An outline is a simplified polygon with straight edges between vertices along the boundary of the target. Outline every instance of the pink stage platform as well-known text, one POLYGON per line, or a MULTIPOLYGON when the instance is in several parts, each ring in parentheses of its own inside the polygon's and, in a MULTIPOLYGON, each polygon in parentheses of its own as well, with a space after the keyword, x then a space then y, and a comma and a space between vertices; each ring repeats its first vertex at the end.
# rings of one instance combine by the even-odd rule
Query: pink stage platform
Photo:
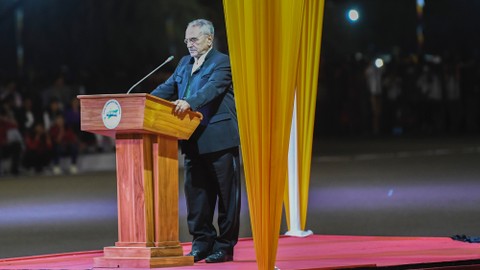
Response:
MULTIPOLYGON (((480 269, 480 244, 474 244, 456 241, 446 237, 390 237, 313 235, 305 238, 288 237, 280 236, 276 265, 280 270, 295 269, 432 269, 442 270, 449 269, 480 269)), ((0 259, 0 269, 93 269, 93 258, 102 256, 102 251, 88 251, 82 252, 4 259, 0 259)), ((185 267, 165 268, 161 269, 193 269, 197 270, 212 269, 257 269, 254 250, 254 244, 252 239, 241 239, 236 248, 234 261, 220 264, 209 264, 202 262, 197 263, 193 266, 185 267)), ((190 244, 183 244, 184 252, 189 252, 190 244)))

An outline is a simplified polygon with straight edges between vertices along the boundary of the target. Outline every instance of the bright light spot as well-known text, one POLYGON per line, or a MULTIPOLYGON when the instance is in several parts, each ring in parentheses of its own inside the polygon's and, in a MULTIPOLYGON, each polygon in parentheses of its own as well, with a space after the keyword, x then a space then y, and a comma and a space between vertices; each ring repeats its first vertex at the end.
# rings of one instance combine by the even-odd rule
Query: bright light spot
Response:
POLYGON ((356 22, 359 18, 359 14, 357 10, 353 9, 349 10, 347 15, 348 19, 352 22, 356 22))
POLYGON ((381 58, 377 58, 374 63, 376 64, 374 65, 378 68, 381 68, 384 64, 383 60, 381 58))
POLYGON ((422 7, 424 7, 425 3, 425 1, 423 0, 417 0, 417 6, 422 7))

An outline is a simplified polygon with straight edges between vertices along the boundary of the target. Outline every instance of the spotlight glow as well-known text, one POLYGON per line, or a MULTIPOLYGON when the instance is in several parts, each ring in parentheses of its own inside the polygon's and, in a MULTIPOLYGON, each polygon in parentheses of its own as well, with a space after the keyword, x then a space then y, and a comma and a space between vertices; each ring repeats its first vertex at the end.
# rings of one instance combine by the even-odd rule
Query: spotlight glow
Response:
POLYGON ((349 20, 349 21, 354 22, 358 21, 359 17, 359 15, 358 11, 354 9, 350 9, 347 14, 347 16, 349 20))

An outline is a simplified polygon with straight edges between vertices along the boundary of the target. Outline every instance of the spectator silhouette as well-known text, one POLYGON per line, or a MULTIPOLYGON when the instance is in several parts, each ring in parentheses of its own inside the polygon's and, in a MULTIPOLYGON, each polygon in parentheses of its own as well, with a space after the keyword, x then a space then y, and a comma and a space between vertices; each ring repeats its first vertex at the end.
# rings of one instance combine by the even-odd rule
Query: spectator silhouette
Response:
POLYGON ((43 115, 43 120, 45 127, 46 130, 50 130, 51 126, 52 127, 55 120, 58 115, 63 115, 63 107, 59 100, 55 98, 51 100, 50 101, 46 109, 44 110, 43 115))
POLYGON ((41 109, 38 103, 36 105, 34 102, 35 99, 29 96, 23 98, 21 107, 17 108, 16 113, 16 118, 19 125, 19 130, 24 137, 34 126, 36 122, 42 122, 41 109))
POLYGON ((462 108, 461 95, 460 80, 459 71, 454 65, 450 64, 445 67, 444 74, 444 84, 447 107, 448 131, 452 133, 457 133, 460 131, 462 123, 462 108))
POLYGON ((53 173, 56 175, 61 174, 63 170, 62 170, 60 162, 61 157, 66 156, 70 158, 70 163, 69 172, 72 174, 76 174, 78 170, 77 169, 78 145, 78 140, 76 135, 74 131, 69 127, 65 125, 64 115, 58 114, 55 118, 55 120, 49 131, 49 134, 51 138, 53 147, 53 173))
POLYGON ((370 98, 372 118, 372 128, 374 134, 379 134, 381 129, 382 113, 383 108, 382 107, 382 81, 383 71, 384 71, 383 67, 376 67, 373 60, 367 67, 365 71, 366 80, 368 88, 370 94, 370 98))
POLYGON ((64 115, 65 115, 65 122, 66 126, 72 129, 76 135, 80 144, 80 150, 82 151, 88 146, 92 146, 96 147, 96 138, 94 134, 82 131, 81 132, 80 125, 80 117, 81 119, 80 110, 80 103, 77 97, 73 97, 68 106, 66 107, 64 115))
POLYGON ((48 88, 44 90, 43 95, 43 103, 46 104, 52 100, 58 100, 60 108, 62 111, 66 105, 70 103, 71 99, 76 96, 72 87, 66 84, 64 75, 60 73, 60 75, 56 77, 52 85, 48 88))
POLYGON ((401 99, 403 84, 402 78, 398 74, 396 68, 392 68, 394 69, 390 71, 386 74, 384 81, 385 90, 384 107, 385 108, 384 113, 385 116, 384 119, 385 130, 391 134, 396 135, 400 135, 403 133, 401 119, 402 115, 400 97, 401 99))
POLYGON ((51 161, 52 151, 52 143, 49 134, 45 130, 43 123, 37 122, 29 130, 25 136, 25 142, 26 148, 23 162, 24 166, 28 169, 33 168, 36 173, 39 173, 43 171, 43 169, 49 165, 51 161))
POLYGON ((1 161, 10 158, 10 167, 9 172, 13 175, 18 175, 20 171, 19 169, 20 165, 20 161, 23 148, 23 142, 22 137, 18 129, 18 125, 16 119, 12 115, 8 113, 7 107, 5 103, 0 103, 0 174, 2 174, 2 170, 1 161))
POLYGON ((423 107, 423 116, 422 127, 424 131, 430 134, 434 132, 440 132, 444 131, 444 111, 442 105, 442 94, 441 81, 439 77, 429 65, 425 65, 417 81, 417 86, 422 94, 424 106, 423 107))

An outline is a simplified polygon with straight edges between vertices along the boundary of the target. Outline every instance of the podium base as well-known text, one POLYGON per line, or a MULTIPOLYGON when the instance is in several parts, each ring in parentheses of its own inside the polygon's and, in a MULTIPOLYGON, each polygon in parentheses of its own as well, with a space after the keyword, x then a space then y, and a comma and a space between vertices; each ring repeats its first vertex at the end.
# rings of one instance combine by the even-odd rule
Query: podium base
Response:
POLYGON ((183 251, 180 245, 173 247, 104 247, 104 256, 100 257, 94 258, 94 268, 157 268, 179 266, 189 266, 194 264, 194 260, 193 256, 183 256, 183 251))
POLYGON ((150 258, 110 258, 102 257, 94 258, 94 268, 160 268, 165 267, 186 266, 190 266, 194 264, 193 257, 191 256, 180 256, 176 257, 172 257, 150 258))

